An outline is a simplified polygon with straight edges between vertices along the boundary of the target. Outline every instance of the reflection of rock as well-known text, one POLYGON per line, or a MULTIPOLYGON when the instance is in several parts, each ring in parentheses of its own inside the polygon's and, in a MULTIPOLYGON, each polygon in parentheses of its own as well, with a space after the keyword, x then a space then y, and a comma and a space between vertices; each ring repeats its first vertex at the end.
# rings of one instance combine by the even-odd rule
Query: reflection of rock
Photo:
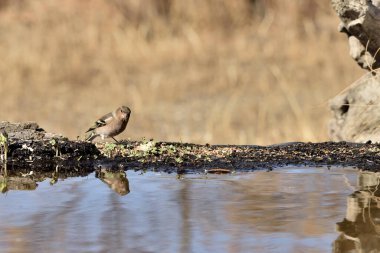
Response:
POLYGON ((121 195, 125 195, 129 193, 130 192, 129 185, 129 180, 128 180, 125 172, 123 171, 116 171, 108 170, 104 168, 103 168, 96 170, 95 176, 105 183, 114 191, 121 195))
POLYGON ((9 177, 5 178, 2 176, 0 176, 0 182, 4 182, 6 186, 6 191, 11 190, 34 190, 36 189, 38 185, 34 180, 30 178, 20 177, 9 177))
POLYGON ((380 190, 379 186, 380 180, 380 174, 370 173, 361 173, 359 179, 359 190, 348 196, 346 217, 342 221, 337 223, 337 229, 341 234, 336 240, 334 244, 334 252, 380 252, 380 190))

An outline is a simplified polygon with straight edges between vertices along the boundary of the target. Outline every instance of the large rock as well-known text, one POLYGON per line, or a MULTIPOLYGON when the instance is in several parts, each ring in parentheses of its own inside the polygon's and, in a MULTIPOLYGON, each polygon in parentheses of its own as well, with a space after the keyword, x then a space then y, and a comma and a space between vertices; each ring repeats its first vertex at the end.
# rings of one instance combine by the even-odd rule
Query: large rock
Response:
POLYGON ((379 51, 380 45, 380 0, 332 0, 332 5, 341 20, 341 24, 339 26, 340 31, 346 33, 348 36, 348 41, 350 48, 350 54, 362 68, 369 69, 375 69, 380 67, 380 55, 379 51))
POLYGON ((358 142, 365 142, 369 140, 376 142, 380 142, 380 80, 379 76, 380 72, 376 70, 380 65, 380 0, 332 0, 332 5, 341 20, 339 27, 341 32, 348 34, 348 41, 350 48, 350 55, 362 68, 370 70, 372 72, 365 75, 330 101, 330 108, 333 112, 334 116, 330 123, 329 128, 330 137, 334 140, 338 141, 340 140, 358 142))
POLYGON ((380 142, 380 72, 376 75, 369 73, 365 75, 330 101, 330 108, 333 112, 333 117, 330 122, 329 127, 329 133, 332 140, 339 141, 366 142, 370 140, 374 142, 380 142))

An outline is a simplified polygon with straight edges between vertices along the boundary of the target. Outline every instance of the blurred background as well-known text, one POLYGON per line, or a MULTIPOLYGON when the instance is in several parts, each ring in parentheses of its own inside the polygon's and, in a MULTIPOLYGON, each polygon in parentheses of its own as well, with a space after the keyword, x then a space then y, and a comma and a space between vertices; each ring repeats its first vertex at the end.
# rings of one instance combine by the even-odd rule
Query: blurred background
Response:
POLYGON ((0 120, 17 121, 36 121, 47 131, 60 133, 71 138, 81 137, 97 118, 121 105, 128 105, 132 111, 130 122, 126 131, 119 138, 138 140, 144 137, 156 140, 219 144, 257 144, 261 145, 292 141, 328 141, 327 125, 330 114, 327 102, 364 73, 350 57, 346 37, 338 32, 339 21, 332 9, 329 0, 187 0, 49 0, 0 0, 0 87, 1 97, 0 120))

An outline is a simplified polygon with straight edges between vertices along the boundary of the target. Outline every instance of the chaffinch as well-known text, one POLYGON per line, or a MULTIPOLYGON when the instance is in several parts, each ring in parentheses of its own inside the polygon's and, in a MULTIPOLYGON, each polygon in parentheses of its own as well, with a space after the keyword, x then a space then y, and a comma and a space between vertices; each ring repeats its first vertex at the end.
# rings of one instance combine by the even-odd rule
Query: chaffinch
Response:
POLYGON ((117 143, 117 141, 114 137, 124 131, 128 123, 131 112, 129 108, 125 106, 121 106, 114 111, 105 115, 96 121, 94 125, 85 132, 90 134, 86 137, 86 141, 91 141, 99 136, 104 140, 104 138, 113 138, 117 143))

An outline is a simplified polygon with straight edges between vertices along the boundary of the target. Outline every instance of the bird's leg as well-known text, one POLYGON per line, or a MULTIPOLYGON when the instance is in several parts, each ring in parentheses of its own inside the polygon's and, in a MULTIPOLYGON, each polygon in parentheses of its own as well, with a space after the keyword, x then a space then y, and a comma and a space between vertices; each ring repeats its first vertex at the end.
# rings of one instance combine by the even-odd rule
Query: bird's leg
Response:
POLYGON ((120 142, 113 137, 110 137, 117 143, 118 143, 120 142))

